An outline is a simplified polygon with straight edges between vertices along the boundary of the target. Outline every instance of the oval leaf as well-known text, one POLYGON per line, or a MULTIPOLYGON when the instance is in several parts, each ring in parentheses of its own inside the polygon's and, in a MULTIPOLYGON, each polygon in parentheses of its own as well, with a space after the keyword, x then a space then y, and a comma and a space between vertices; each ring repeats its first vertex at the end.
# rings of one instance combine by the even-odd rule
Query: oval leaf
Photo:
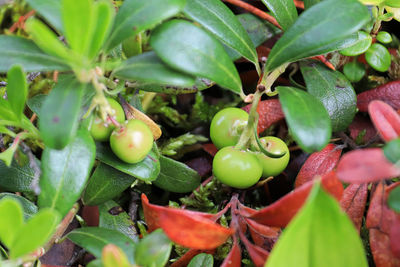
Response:
POLYGON ((53 26, 57 29, 62 32, 63 27, 62 23, 61 14, 61 1, 57 0, 27 0, 27 3, 34 9, 49 22, 53 26))
POLYGON ((344 154, 338 164, 337 169, 337 175, 339 179, 345 182, 350 183, 364 183, 373 182, 398 176, 400 175, 400 169, 395 167, 392 163, 388 161, 384 155, 383 150, 379 148, 370 148, 368 149, 354 150, 344 154))
POLYGON ((237 70, 227 54, 221 44, 198 27, 186 21, 180 20, 173 20, 163 24, 154 31, 150 40, 151 45, 162 60, 172 67, 195 76, 204 77, 214 81, 221 86, 226 88, 238 94, 242 93, 242 85, 237 70))
POLYGON ((314 186, 305 206, 283 232, 272 251, 265 266, 267 267, 294 266, 302 267, 315 266, 326 266, 329 261, 329 266, 335 267, 350 266, 368 266, 362 242, 349 219, 343 211, 342 212, 336 200, 328 195, 318 184, 314 186))
POLYGON ((319 3, 306 10, 284 34, 273 47, 269 55, 265 70, 270 71, 285 63, 312 56, 323 54, 338 49, 338 42, 344 39, 361 28, 371 18, 367 8, 357 1, 341 0, 327 0, 319 3))
POLYGON ((200 254, 195 256, 190 262, 188 266, 189 267, 213 267, 214 261, 213 256, 209 254, 203 253, 200 254))
MULTIPOLYGON (((10 166, 11 167, 7 167, 3 161, 0 161, 0 187, 5 190, 13 192, 32 192, 31 184, 32 182, 38 174, 35 173, 34 169, 30 167, 29 163, 26 163, 21 166, 14 160, 10 166)), ((35 159, 36 163, 40 165, 40 160, 35 159)))
POLYGON ((23 212, 22 208, 20 204, 17 200, 9 198, 3 198, 0 202, 0 213, 2 217, 2 220, 0 220, 0 239, 2 243, 8 247, 11 247, 16 237, 23 226, 24 223, 23 212))
POLYGON ((391 162, 394 164, 400 163, 400 138, 396 139, 395 139, 386 144, 383 149, 385 157, 391 162))
POLYGON ((17 194, 7 193, 0 193, 0 199, 7 198, 5 199, 9 198, 13 199, 19 202, 23 208, 24 216, 25 219, 28 219, 38 212, 38 209, 36 205, 27 199, 21 196, 15 195, 17 194))
POLYGON ((321 101, 330 116, 332 125, 332 129, 334 132, 345 130, 352 121, 356 112, 356 94, 351 84, 342 73, 328 69, 322 63, 309 60, 300 62, 301 71, 305 80, 307 88, 307 91, 321 101))
POLYGON ((18 65, 16 65, 9 70, 7 74, 7 82, 8 80, 7 89, 7 97, 11 107, 17 117, 21 120, 25 106, 25 102, 28 94, 28 90, 27 83, 22 67, 18 65))
POLYGON ((362 54, 367 51, 370 46, 372 42, 372 38, 370 34, 363 31, 360 31, 356 34, 358 34, 358 40, 352 45, 351 46, 339 51, 342 55, 349 56, 356 56, 362 54))
POLYGON ((156 180, 153 182, 156 186, 168 191, 178 193, 187 193, 192 191, 197 188, 200 184, 201 178, 199 174, 194 170, 190 168, 186 165, 180 162, 174 160, 167 157, 161 156, 160 159, 160 173, 156 180))
POLYGON ((164 233, 161 229, 157 229, 157 230, 148 235, 145 236, 136 247, 135 252, 135 258, 138 265, 143 266, 161 267, 165 266, 169 258, 171 251, 172 247, 172 243, 164 233))
POLYGON ((340 205, 343 211, 345 211, 349 217, 352 221, 359 233, 361 228, 361 227, 368 195, 368 184, 350 184, 344 191, 342 197, 340 201, 340 205))
POLYGON ((346 63, 343 67, 343 72, 347 79, 352 82, 359 82, 364 76, 366 72, 365 69, 365 65, 360 62, 356 61, 358 60, 353 60, 352 62, 346 63))
POLYGON ((262 1, 268 8, 272 13, 273 15, 277 20, 277 21, 284 31, 285 31, 297 20, 298 16, 296 8, 293 1, 291 0, 262 0, 262 1))
POLYGON ((370 66, 374 69, 381 72, 384 72, 388 70, 391 64, 391 57, 389 52, 386 47, 380 44, 376 43, 375 43, 366 51, 365 55, 365 59, 370 66))
POLYGON ((374 89, 369 90, 357 95, 357 108, 363 112, 367 112, 369 103, 375 100, 380 100, 388 104, 395 109, 400 109, 400 80, 392 81, 388 83, 382 85, 374 89))
POLYGON ((236 51, 241 55, 256 65, 258 69, 258 57, 254 45, 238 19, 228 7, 219 0, 188 0, 184 10, 185 15, 197 22, 213 34, 223 43, 236 51))
POLYGON ((304 151, 309 152, 319 151, 327 145, 331 136, 331 122, 328 113, 320 101, 315 97, 299 89, 292 87, 277 87, 279 94, 279 100, 282 106, 282 109, 285 115, 285 118, 294 139, 304 151))
POLYGON ((41 193, 38 199, 38 204, 40 208, 47 207, 58 210, 62 216, 66 215, 73 205, 79 198, 85 186, 93 165, 95 156, 95 145, 88 131, 81 129, 78 134, 70 144, 61 150, 57 150, 45 148, 42 155, 42 175, 40 181, 41 193))
POLYGON ((375 127, 378 131, 381 137, 387 142, 397 138, 400 136, 400 116, 392 107, 385 103, 379 100, 375 100, 370 103, 368 107, 368 111, 372 121, 375 127))

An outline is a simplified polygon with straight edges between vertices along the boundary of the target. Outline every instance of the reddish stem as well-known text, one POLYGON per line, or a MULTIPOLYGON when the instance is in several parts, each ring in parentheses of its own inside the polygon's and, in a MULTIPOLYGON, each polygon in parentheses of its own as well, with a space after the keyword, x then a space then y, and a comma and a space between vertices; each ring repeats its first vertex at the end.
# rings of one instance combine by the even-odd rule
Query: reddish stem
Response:
POLYGON ((108 118, 112 123, 112 124, 118 128, 122 127, 121 126, 121 125, 118 121, 117 122, 115 118, 109 115, 108 114, 108 118))
POLYGON ((20 17, 17 22, 15 22, 10 28, 9 30, 12 34, 16 29, 20 28, 22 28, 24 27, 24 23, 27 19, 35 14, 35 10, 31 10, 26 14, 20 17))

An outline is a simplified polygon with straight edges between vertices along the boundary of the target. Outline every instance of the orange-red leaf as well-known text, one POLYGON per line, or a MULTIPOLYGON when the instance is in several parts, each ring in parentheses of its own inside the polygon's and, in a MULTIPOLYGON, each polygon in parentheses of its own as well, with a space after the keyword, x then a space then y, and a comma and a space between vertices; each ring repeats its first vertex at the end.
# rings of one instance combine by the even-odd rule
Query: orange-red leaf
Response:
POLYGON ((343 195, 340 201, 340 205, 342 209, 346 212, 352 221, 359 233, 362 223, 362 221, 366 203, 368 194, 368 189, 367 184, 351 184, 344 190, 343 195))
POLYGON ((222 267, 240 267, 241 265, 241 252, 238 242, 234 242, 234 243, 231 250, 228 255, 223 262, 221 266, 222 267))
POLYGON ((374 89, 369 90, 357 95, 357 106, 359 110, 363 112, 367 112, 369 103, 375 100, 380 100, 388 104, 395 109, 400 109, 400 80, 396 80, 398 81, 393 81, 382 85, 374 89))
POLYGON ((343 155, 341 159, 338 164, 336 172, 339 179, 345 182, 350 183, 365 183, 377 181, 394 177, 400 175, 400 169, 396 168, 392 163, 387 160, 383 153, 383 150, 379 148, 370 148, 366 149, 354 150, 343 155))
POLYGON ((278 237, 280 233, 280 228, 274 227, 269 227, 269 226, 258 223, 257 222, 253 220, 248 218, 244 218, 249 228, 253 230, 259 234, 266 237, 272 237, 270 238, 278 237))
MULTIPOLYGON (((271 205, 256 212, 247 217, 259 223, 270 226, 275 227, 285 227, 300 209, 306 200, 312 188, 314 181, 311 181, 296 189, 283 197, 271 205)), ((321 183, 324 189, 329 193, 339 200, 341 198, 343 191, 343 187, 342 183, 338 180, 334 172, 332 171, 323 176, 321 179, 321 183)), ((241 214, 244 216, 246 214, 241 214)))
POLYGON ((249 254, 251 259, 256 267, 263 267, 269 255, 269 252, 265 250, 260 247, 253 244, 246 239, 248 238, 241 238, 241 239, 244 244, 246 249, 249 254))
POLYGON ((202 146, 204 151, 205 151, 210 155, 213 157, 216 154, 218 150, 215 146, 215 145, 211 143, 206 143, 208 144, 203 144, 202 146))
POLYGON ((195 214, 182 213, 181 210, 171 208, 169 209, 165 209, 159 212, 160 225, 168 237, 174 242, 182 246, 195 249, 213 249, 223 244, 234 232, 232 229, 223 227, 211 220, 195 214))
POLYGON ((318 152, 312 153, 303 165, 298 174, 295 183, 295 188, 299 187, 304 184, 312 180, 315 176, 324 174, 334 169, 336 165, 339 160, 342 150, 343 149, 338 149, 336 145, 332 144, 328 144, 325 148, 318 152))
MULTIPOLYGON (((284 114, 282 110, 281 105, 278 99, 271 99, 269 100, 260 101, 258 107, 257 106, 257 111, 259 115, 258 128, 257 130, 259 134, 268 128, 273 124, 283 119, 284 118, 284 114)), ((249 112, 251 105, 246 105, 243 109, 248 112, 249 112)))
POLYGON ((387 142, 397 138, 400 136, 400 117, 397 113, 392 107, 387 104, 383 102, 378 100, 374 100, 369 104, 368 108, 369 114, 373 123, 375 127, 378 131, 381 137, 387 142))

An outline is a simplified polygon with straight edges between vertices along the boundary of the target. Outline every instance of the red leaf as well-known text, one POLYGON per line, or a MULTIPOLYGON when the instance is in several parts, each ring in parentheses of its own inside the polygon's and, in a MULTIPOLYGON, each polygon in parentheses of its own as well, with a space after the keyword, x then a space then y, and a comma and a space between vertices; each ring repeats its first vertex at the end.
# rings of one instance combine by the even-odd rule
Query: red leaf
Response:
POLYGON ((213 143, 206 143, 208 144, 203 144, 202 146, 203 150, 207 152, 207 153, 213 157, 214 157, 218 150, 213 143))
POLYGON ((223 227, 220 225, 209 219, 193 214, 182 213, 182 210, 171 208, 169 209, 165 209, 159 212, 160 225, 168 237, 174 242, 185 247, 196 249, 213 249, 223 244, 234 232, 232 229, 223 227))
POLYGON ((367 112, 369 103, 374 100, 379 100, 383 101, 388 104, 395 109, 400 109, 400 80, 396 81, 393 81, 380 86, 374 89, 366 91, 358 95, 357 96, 357 106, 359 110, 363 112, 367 112))
MULTIPOLYGON (((257 109, 258 115, 259 113, 258 130, 257 128, 258 133, 262 132, 268 128, 273 124, 279 121, 284 118, 284 115, 282 110, 281 105, 278 99, 272 99, 268 100, 260 101, 258 106, 257 109)), ((243 109, 248 112, 249 112, 251 105, 246 105, 243 109)))
POLYGON ((200 217, 205 219, 212 220, 214 219, 214 215, 212 214, 192 211, 188 210, 178 209, 166 207, 150 204, 148 199, 146 195, 142 194, 141 196, 144 215, 149 231, 151 232, 158 228, 161 228, 160 219, 160 215, 163 211, 168 210, 166 211, 174 210, 174 214, 180 214, 190 216, 200 217))
POLYGON ((392 253, 399 259, 400 259, 400 220, 399 216, 396 216, 396 218, 391 227, 391 229, 389 233, 390 241, 390 245, 392 253))
POLYGON ((368 194, 368 188, 367 184, 350 184, 344 191, 340 203, 341 208, 346 212, 352 221, 359 233, 361 226, 368 194))
POLYGON ((241 237, 241 239, 245 246, 247 251, 249 254, 253 262, 256 267, 263 267, 269 255, 269 252, 265 250, 260 247, 253 244, 246 238, 245 237, 241 237))
POLYGON ((357 114, 352 123, 349 125, 350 135, 352 139, 356 140, 361 131, 365 130, 365 134, 362 139, 363 142, 367 142, 373 138, 377 135, 377 132, 370 119, 364 116, 357 114))
POLYGON ((222 267, 240 267, 241 265, 241 252, 238 242, 234 242, 234 243, 231 250, 223 262, 221 266, 222 267))
POLYGON ((88 226, 98 226, 99 224, 99 211, 98 206, 83 206, 82 211, 82 217, 88 226))
POLYGON ((336 172, 339 179, 345 182, 350 183, 365 183, 377 181, 394 177, 400 175, 400 169, 396 168, 392 163, 387 160, 383 153, 383 150, 379 148, 370 148, 366 149, 354 150, 343 155, 341 159, 338 164, 336 172))
MULTIPOLYGON (((247 217, 259 223, 270 226, 279 227, 285 227, 295 215, 302 206, 306 200, 312 188, 314 181, 311 181, 296 189, 290 193, 286 195, 271 205, 266 207, 247 217)), ((323 176, 321 179, 321 183, 325 190, 339 200, 341 198, 343 191, 343 187, 342 183, 338 180, 334 172, 332 171, 323 176)), ((246 214, 241 214, 244 216, 246 214)))
POLYGON ((383 140, 388 141, 398 138, 400 134, 400 117, 397 113, 392 107, 387 104, 383 102, 378 100, 374 100, 369 104, 368 108, 369 114, 373 123, 375 127, 378 131, 383 140))
POLYGON ((376 189, 371 200, 367 216, 366 225, 370 232, 370 245, 376 267, 391 267, 400 266, 400 260, 392 253, 389 235, 392 226, 395 221, 397 216, 394 211, 390 210, 386 204, 387 196, 387 187, 381 184, 379 184, 376 189))
POLYGON ((189 251, 188 251, 176 261, 170 265, 172 266, 170 267, 184 267, 188 266, 189 263, 193 257, 201 253, 203 253, 214 254, 214 250, 203 251, 203 250, 190 249, 189 251))
POLYGON ((312 180, 315 176, 324 174, 334 169, 334 168, 339 160, 342 150, 343 149, 337 149, 337 146, 333 144, 329 144, 319 152, 312 153, 303 165, 298 174, 295 183, 295 188, 299 187, 304 184, 312 180))
POLYGON ((267 237, 278 237, 280 232, 280 228, 272 227, 270 227, 266 225, 260 224, 253 220, 248 218, 244 218, 250 229, 252 229, 259 234, 264 236, 267 237))

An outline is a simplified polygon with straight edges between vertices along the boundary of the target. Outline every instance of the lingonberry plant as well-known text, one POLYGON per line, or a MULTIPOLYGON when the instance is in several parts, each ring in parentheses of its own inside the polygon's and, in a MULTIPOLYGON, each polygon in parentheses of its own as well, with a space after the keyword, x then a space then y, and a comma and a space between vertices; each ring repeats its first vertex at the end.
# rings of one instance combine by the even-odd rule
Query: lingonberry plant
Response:
POLYGON ((107 267, 160 266, 294 266, 298 267, 317 266, 400 266, 400 166, 400 41, 399 37, 400 5, 398 0, 267 0, 257 1, 235 0, 14 0, 0 4, 0 266, 102 266, 107 267))

